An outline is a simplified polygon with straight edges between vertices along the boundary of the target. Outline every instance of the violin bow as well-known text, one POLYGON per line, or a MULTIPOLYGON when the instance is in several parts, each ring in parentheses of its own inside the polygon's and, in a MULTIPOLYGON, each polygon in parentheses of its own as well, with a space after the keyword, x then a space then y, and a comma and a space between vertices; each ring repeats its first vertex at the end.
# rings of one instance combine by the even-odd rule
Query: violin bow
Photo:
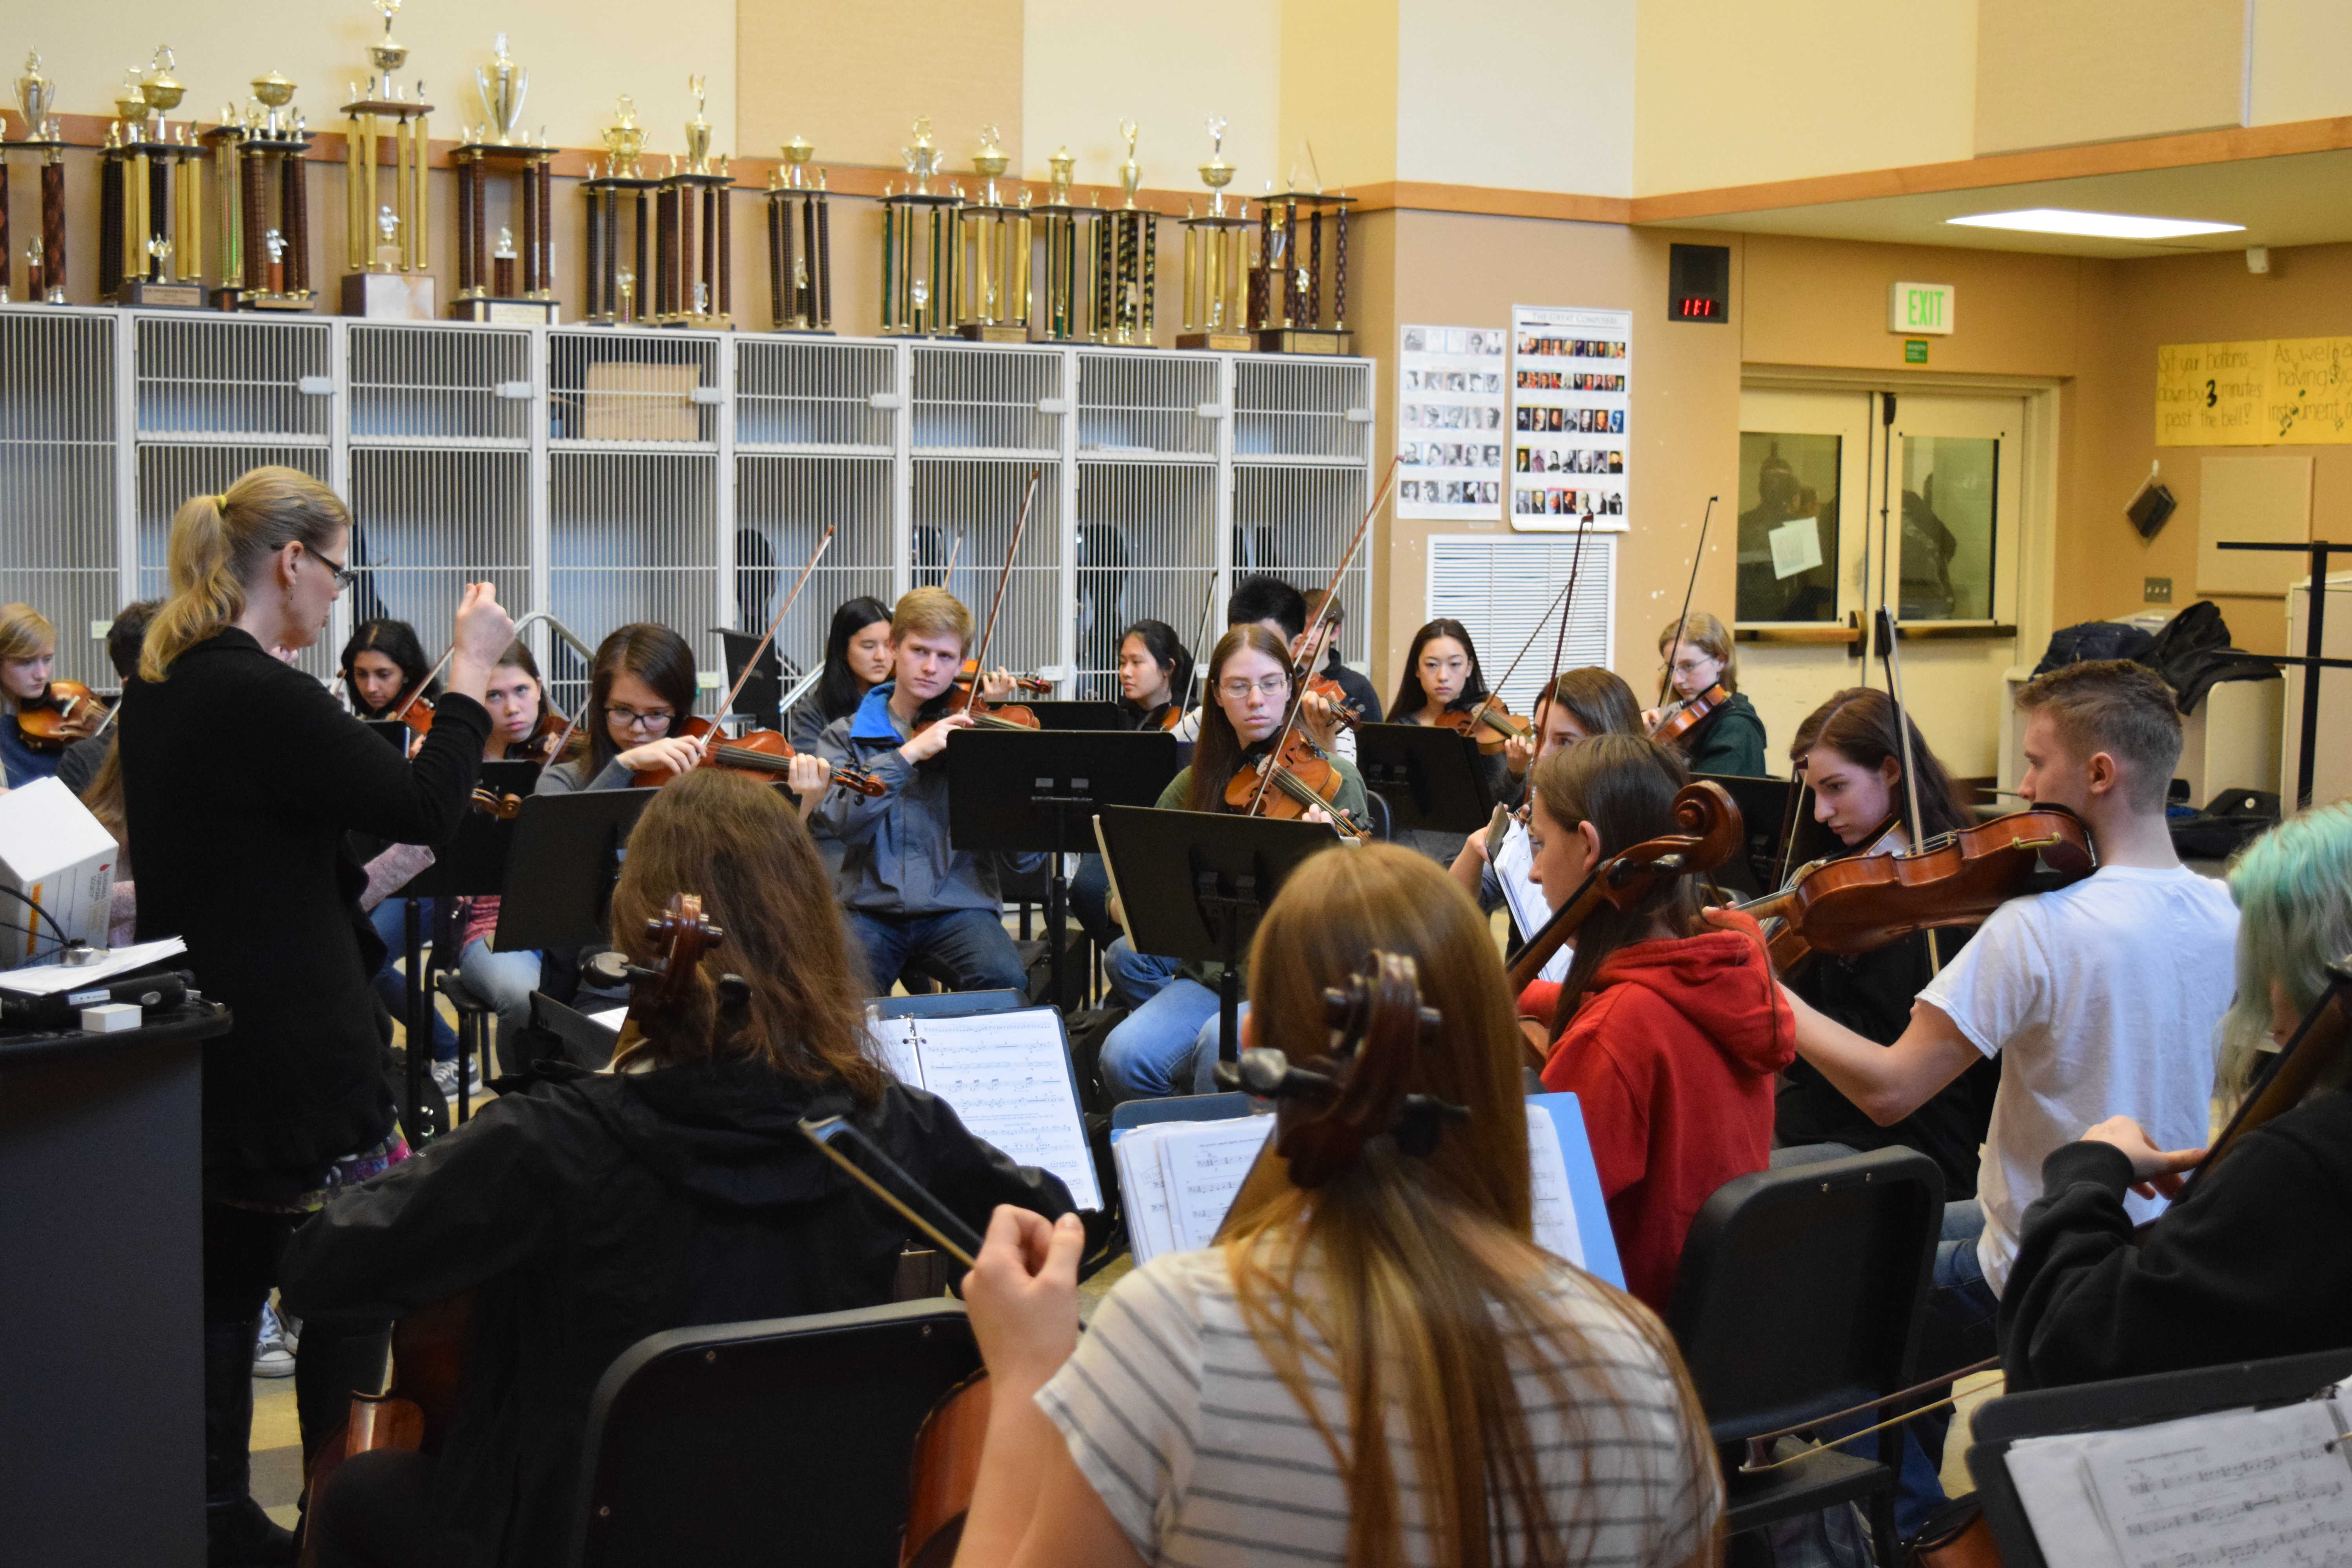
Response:
POLYGON ((1675 664, 1695 591, 1696 581, 1703 558, 1705 543, 1713 508, 1718 498, 1711 494, 1703 515, 1701 532, 1696 548, 1683 606, 1675 626, 1673 643, 1669 651, 1665 670, 1662 673, 1659 703, 1663 707, 1671 689, 1675 664))
POLYGON ((1488 692, 1470 716, 1473 729, 1500 697, 1502 689, 1515 675, 1517 669, 1540 633, 1549 623, 1552 616, 1562 608, 1573 585, 1571 579, 1528 634, 1503 677, 1488 692))
POLYGON ((1171 696, 1181 704, 1180 711, 1189 711, 1193 705, 1198 689, 1202 658, 1200 644, 1204 640, 1213 609, 1217 584, 1212 569, 1192 647, 1186 692, 1171 696))
MULTIPOLYGON (((1924 834, 1917 787, 1913 721, 1903 696, 1896 647, 1897 623, 1894 609, 1882 603, 1877 611, 1876 634, 1885 640, 1883 657, 1888 681, 1889 696, 1896 710, 1907 807, 1909 837, 1916 851, 1924 834)), ((1931 973, 1940 973, 1940 946, 1933 927, 1927 931, 1931 973)))
POLYGON ((969 714, 973 710, 984 681, 984 658, 993 633, 1013 568, 1042 476, 1042 468, 1034 468, 1028 483, 978 649, 973 656, 974 667, 971 687, 961 711, 969 714))
POLYGON ((955 569, 960 551, 961 535, 958 532, 950 537, 950 547, 940 585, 951 591, 952 575, 955 569))
POLYGON ((1591 528, 1590 517, 1580 520, 1575 547, 1572 552, 1570 575, 1562 594, 1551 673, 1534 709, 1533 721, 1533 746, 1539 752, 1549 708, 1554 701, 1564 655, 1565 634, 1572 609, 1573 592, 1580 572, 1580 558, 1585 538, 1591 528))
MULTIPOLYGON (((1323 625, 1328 620, 1335 591, 1366 537, 1370 524, 1387 500, 1396 482, 1400 458, 1393 457, 1381 486, 1371 500, 1339 563, 1326 587, 1321 606, 1307 629, 1302 647, 1312 647, 1323 625)), ((1283 724, 1268 756, 1278 760, 1296 727, 1305 691, 1305 677, 1295 658, 1291 665, 1291 687, 1283 724)), ((1273 777, 1272 765, 1260 774, 1258 788, 1253 796, 1248 815, 1257 814, 1273 777)))
POLYGON ((722 721, 732 710, 734 701, 757 669, 758 662, 771 646, 782 620, 790 612, 798 595, 835 539, 835 524, 828 523, 815 548, 783 602, 770 621, 761 638, 746 660, 740 673, 719 706, 716 718, 722 721))

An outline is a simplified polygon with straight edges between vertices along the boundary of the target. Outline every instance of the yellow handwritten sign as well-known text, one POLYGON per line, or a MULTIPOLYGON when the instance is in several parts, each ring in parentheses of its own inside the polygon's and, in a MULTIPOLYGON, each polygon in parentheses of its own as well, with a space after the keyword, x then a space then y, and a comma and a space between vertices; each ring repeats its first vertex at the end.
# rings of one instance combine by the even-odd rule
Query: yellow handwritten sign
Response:
POLYGON ((2248 342, 2160 345, 2156 398, 2158 446, 2251 446, 2269 442, 2264 425, 2273 343, 2252 340, 2248 342))
POLYGON ((2352 338, 2330 337, 2159 346, 2156 401, 2157 445, 2176 447, 2352 444, 2352 338))

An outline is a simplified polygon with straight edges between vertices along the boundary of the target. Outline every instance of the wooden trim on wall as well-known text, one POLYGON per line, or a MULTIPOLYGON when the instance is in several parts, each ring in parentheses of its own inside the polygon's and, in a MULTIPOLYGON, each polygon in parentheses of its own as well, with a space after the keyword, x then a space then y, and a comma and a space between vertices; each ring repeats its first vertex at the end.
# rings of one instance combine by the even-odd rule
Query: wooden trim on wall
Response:
POLYGON ((1634 204, 1631 198, 1542 192, 1495 187, 1399 181, 1373 184, 1356 192, 1359 212, 1397 209, 1613 224, 1631 224, 1634 204))

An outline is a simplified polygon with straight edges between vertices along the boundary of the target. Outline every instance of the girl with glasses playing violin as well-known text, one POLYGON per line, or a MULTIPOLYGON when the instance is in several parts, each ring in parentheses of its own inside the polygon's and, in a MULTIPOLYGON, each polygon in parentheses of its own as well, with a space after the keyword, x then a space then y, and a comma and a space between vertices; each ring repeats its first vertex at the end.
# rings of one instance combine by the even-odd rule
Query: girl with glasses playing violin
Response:
POLYGON ((1676 747, 1694 773, 1767 777, 1764 725, 1747 698, 1738 692, 1736 657, 1732 636, 1717 617, 1701 611, 1664 627, 1658 639, 1663 672, 1670 678, 1674 698, 1664 707, 1644 711, 1642 717, 1651 734, 1676 747))
POLYGON ((616 629, 601 642, 593 661, 588 715, 576 731, 564 759, 543 769, 535 793, 552 794, 630 787, 635 772, 656 768, 690 770, 701 756, 702 742, 677 732, 691 716, 697 687, 694 654, 686 640, 670 628, 649 623, 634 623, 616 629))
MULTIPOLYGON (((1104 955, 1105 971, 1115 991, 1135 1010, 1106 1037, 1098 1062, 1102 1085, 1108 1102, 1207 1091, 1217 1047, 1219 964, 1185 963, 1138 952, 1123 936, 1104 955)), ((1156 803, 1160 809, 1228 812, 1227 785, 1261 758, 1282 729, 1290 696, 1288 644, 1265 627, 1251 622, 1228 630, 1212 652, 1202 687, 1209 699, 1191 764, 1173 778, 1156 803)), ((1364 785, 1352 763, 1332 755, 1323 760, 1338 777, 1329 805, 1360 824, 1366 808, 1364 785)), ((1307 819, 1328 821, 1331 814, 1310 807, 1307 819)))

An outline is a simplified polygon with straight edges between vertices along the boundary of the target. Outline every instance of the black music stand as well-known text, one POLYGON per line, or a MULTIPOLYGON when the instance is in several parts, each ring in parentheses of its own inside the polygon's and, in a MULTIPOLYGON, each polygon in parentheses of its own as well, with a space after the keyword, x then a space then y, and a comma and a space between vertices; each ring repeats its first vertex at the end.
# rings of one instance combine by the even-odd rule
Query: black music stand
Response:
POLYGON ((1124 731, 1129 728, 1120 705, 1115 702, 1067 700, 1024 700, 1017 697, 1013 700, 1034 713, 1045 729, 1051 731, 1124 731))
POLYGON ((1747 898, 1759 898, 1777 888, 1780 859, 1801 785, 1789 780, 1753 776, 1694 773, 1692 779, 1710 781, 1722 786, 1738 807, 1746 831, 1745 852, 1725 862, 1712 873, 1718 886, 1747 898))
POLYGON ((1086 846, 1089 820, 1108 806, 1150 807, 1178 772, 1175 740, 1164 731, 975 730, 954 732, 944 748, 949 783, 949 834, 951 848, 977 853, 1049 853, 1053 857, 1047 917, 1050 996, 1056 1006, 1067 1005, 1063 974, 1067 896, 1065 858, 1086 846))
MULTIPOLYGON (((424 1099, 425 1055, 418 1043, 431 1040, 435 1006, 423 973, 423 925, 419 900, 482 897, 501 893, 516 822, 468 810, 449 844, 436 847, 433 863, 387 897, 404 898, 404 942, 406 962, 404 1021, 408 1044, 404 1051, 404 1125, 420 1144, 425 1141, 421 1112, 424 1099)), ((541 766, 528 761, 484 762, 478 776, 478 788, 492 795, 530 797, 541 766)), ((458 1091, 461 1111, 470 1103, 460 1050, 458 1091)), ((404 734, 404 726, 390 726, 404 734)))
POLYGON ((754 648, 762 641, 759 636, 729 628, 714 628, 721 642, 730 688, 740 679, 741 687, 736 697, 733 713, 748 717, 751 728, 782 729, 781 710, 784 680, 782 661, 772 641, 761 655, 753 673, 747 680, 743 673, 754 648))
POLYGON ((508 863, 519 870, 502 899, 492 946, 499 951, 570 952, 608 942, 610 897, 618 875, 620 852, 639 816, 656 792, 649 787, 530 796, 515 822, 508 863))
POLYGON ((1210 813, 1110 806, 1096 818, 1100 843, 1133 944, 1138 952, 1223 965, 1219 985, 1221 1060, 1236 1062, 1239 973, 1242 957, 1261 917, 1292 871, 1307 858, 1343 842, 1328 825, 1210 813))
POLYGON ((1381 794, 1390 805, 1392 830, 1423 829, 1456 833, 1475 832, 1487 825, 1495 804, 1479 766, 1475 745, 1465 736, 1434 726, 1382 723, 1358 725, 1356 764, 1368 788, 1381 794))
POLYGON ((2315 751, 2320 709, 2322 670, 2328 668, 2352 668, 2352 659, 2324 658, 2324 633, 2329 559, 2332 553, 2352 554, 2352 542, 2313 541, 2306 542, 2220 542, 2216 548, 2226 551, 2299 552, 2307 554, 2310 568, 2309 607, 2305 652, 2300 656, 2263 656, 2275 664, 2300 666, 2305 673, 2299 727, 2298 765, 2295 795, 2297 809, 2307 809, 2312 804, 2315 769, 2315 751))

